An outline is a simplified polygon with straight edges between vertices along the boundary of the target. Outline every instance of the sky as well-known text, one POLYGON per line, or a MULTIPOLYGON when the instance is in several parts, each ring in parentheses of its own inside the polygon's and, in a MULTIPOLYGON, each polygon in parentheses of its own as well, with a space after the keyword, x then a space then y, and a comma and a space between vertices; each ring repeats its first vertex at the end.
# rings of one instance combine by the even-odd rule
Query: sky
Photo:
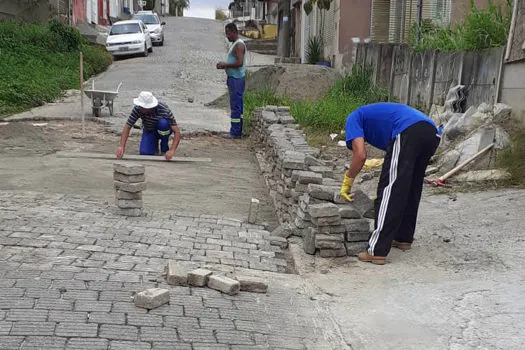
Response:
POLYGON ((227 9, 229 4, 232 0, 190 0, 190 7, 186 12, 185 10, 184 16, 189 17, 193 17, 208 18, 215 19, 215 10, 217 7, 227 9))

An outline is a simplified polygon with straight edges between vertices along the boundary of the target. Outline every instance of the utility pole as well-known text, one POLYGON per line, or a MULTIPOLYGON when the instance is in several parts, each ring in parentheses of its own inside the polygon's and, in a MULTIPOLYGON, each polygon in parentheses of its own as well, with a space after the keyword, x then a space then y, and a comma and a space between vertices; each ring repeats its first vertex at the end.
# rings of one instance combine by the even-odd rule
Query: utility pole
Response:
POLYGON ((419 0, 418 5, 418 43, 421 42, 422 30, 422 18, 423 4, 423 0, 419 0))
POLYGON ((291 0, 281 0, 279 6, 281 7, 280 12, 282 11, 282 18, 279 24, 280 27, 278 43, 278 52, 279 56, 286 57, 290 57, 290 14, 291 0))

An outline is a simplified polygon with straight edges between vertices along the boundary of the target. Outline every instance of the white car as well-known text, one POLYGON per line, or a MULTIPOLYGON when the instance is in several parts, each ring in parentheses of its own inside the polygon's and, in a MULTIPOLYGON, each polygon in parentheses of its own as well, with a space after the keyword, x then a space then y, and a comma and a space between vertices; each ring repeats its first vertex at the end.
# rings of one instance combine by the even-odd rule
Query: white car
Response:
POLYGON ((141 20, 145 24, 147 28, 150 32, 153 43, 163 47, 164 43, 164 27, 166 24, 165 22, 161 22, 159 16, 155 13, 151 11, 141 11, 133 15, 132 19, 137 20, 141 20))
POLYGON ((106 43, 106 48, 114 57, 124 55, 141 54, 145 57, 147 57, 149 52, 152 52, 153 47, 150 33, 143 22, 139 20, 129 20, 125 21, 121 21, 114 24, 111 28, 108 35, 106 43))

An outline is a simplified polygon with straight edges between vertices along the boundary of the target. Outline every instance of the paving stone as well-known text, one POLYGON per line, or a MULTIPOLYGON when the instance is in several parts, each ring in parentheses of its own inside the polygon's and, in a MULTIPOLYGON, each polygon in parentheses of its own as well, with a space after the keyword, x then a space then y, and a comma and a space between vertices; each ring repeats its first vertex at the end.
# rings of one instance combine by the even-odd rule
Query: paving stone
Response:
POLYGON ((232 345, 250 345, 255 344, 254 340, 249 332, 239 331, 222 331, 220 330, 216 332, 216 336, 219 343, 227 344, 232 345))
POLYGON ((193 343, 193 350, 230 350, 230 346, 228 345, 221 344, 203 343, 193 343))
POLYGON ((114 162, 113 167, 114 172, 120 173, 126 175, 140 175, 145 174, 145 168, 143 165, 133 164, 119 163, 115 163, 114 162))
POLYGON ((136 341, 138 338, 138 328, 133 326, 111 325, 106 325, 104 324, 100 326, 99 336, 103 338, 119 340, 129 340, 136 341))
POLYGON ((35 322, 42 321, 42 322, 47 320, 49 311, 47 310, 23 309, 9 309, 4 320, 9 321, 33 321, 35 322))
POLYGON ((313 184, 309 184, 308 187, 308 192, 309 196, 314 198, 328 201, 332 201, 334 197, 334 193, 339 192, 340 188, 333 186, 329 186, 313 184))
POLYGON ((0 336, 0 349, 5 350, 3 349, 8 350, 19 349, 21 345, 24 340, 24 336, 0 336))
POLYGON ((114 171, 113 176, 114 181, 117 181, 127 183, 136 183, 145 182, 146 180, 145 176, 144 174, 138 175, 126 175, 121 173, 115 172, 114 171))
POLYGON ((354 199, 352 204, 364 218, 374 219, 374 201, 367 196, 363 191, 359 190, 354 192, 354 199))
POLYGON ((333 235, 319 234, 316 236, 316 240, 315 244, 316 248, 321 249, 344 249, 344 238, 342 234, 333 235))
POLYGON ((361 218, 361 214, 350 204, 340 204, 339 206, 338 204, 339 211, 339 215, 344 219, 357 219, 361 218))
POLYGON ((200 327, 204 329, 219 330, 235 330, 235 326, 233 322, 234 321, 223 319, 216 319, 200 318, 199 321, 200 327))
POLYGON ((247 276, 235 276, 235 279, 239 281, 240 285, 240 290, 243 291, 255 293, 266 293, 268 288, 268 285, 263 279, 255 277, 247 276))
POLYGON ((116 199, 119 200, 142 200, 142 192, 127 192, 119 190, 116 190, 116 199))
POLYGON ((107 350, 110 342, 106 339, 102 339, 76 338, 72 338, 67 340, 66 346, 66 350, 107 350))
POLYGON ((288 240, 285 238, 277 236, 271 236, 269 237, 270 245, 281 247, 279 248, 283 249, 286 249, 288 246, 288 240))
POLYGON ((153 289, 148 289, 135 295, 134 300, 135 306, 142 308, 149 309, 153 309, 158 307, 169 302, 170 298, 169 290, 165 289, 155 288, 153 289))
POLYGON ((25 340, 20 350, 49 350, 59 349, 61 350, 65 348, 66 338, 38 336, 28 336, 25 340))
POLYGON ((143 202, 141 199, 135 200, 123 199, 119 199, 116 201, 116 205, 120 208, 123 209, 127 209, 142 208, 143 206, 143 202))
POLYGON ((135 193, 139 192, 144 191, 147 189, 147 182, 130 183, 118 181, 114 181, 114 185, 116 190, 120 190, 121 191, 135 193))
POLYGON ((178 330, 181 342, 194 343, 196 342, 201 343, 217 343, 215 338, 214 333, 211 329, 189 329, 183 328, 178 330))
POLYGON ((142 208, 116 208, 116 214, 124 216, 133 217, 138 217, 142 216, 143 213, 142 208))
POLYGON ((56 323, 54 322, 14 322, 11 330, 10 335, 15 336, 19 335, 38 336, 50 336, 54 335, 56 323))
POLYGON ((314 218, 312 218, 312 223, 319 226, 339 226, 341 223, 341 218, 339 214, 336 214, 338 215, 324 217, 314 218))
POLYGON ((127 325, 141 326, 158 327, 162 327, 163 325, 163 318, 161 315, 143 314, 128 314, 127 317, 127 325))
POLYGON ((166 279, 168 284, 172 285, 181 286, 188 286, 188 272, 189 268, 183 266, 175 261, 169 261, 167 267, 167 275, 166 279))
POLYGON ((171 316, 167 316, 165 317, 164 318, 164 326, 167 327, 176 328, 178 329, 183 328, 194 329, 199 328, 199 319, 195 317, 187 317, 171 316))
POLYGON ((364 242, 345 242, 345 246, 347 251, 347 255, 350 256, 355 256, 360 252, 365 251, 368 247, 368 242, 366 241, 364 242))
POLYGON ((112 304, 111 302, 107 301, 101 301, 83 300, 79 300, 75 302, 75 311, 79 311, 100 312, 109 312, 111 308, 112 304))
POLYGON ((152 350, 174 350, 172 349, 181 350, 192 350, 192 345, 190 344, 181 343, 167 342, 153 342, 153 345, 152 350))
POLYGON ((306 228, 303 232, 303 250, 308 254, 315 254, 316 249, 315 244, 316 235, 319 234, 317 230, 313 228, 306 228))
POLYGON ((151 348, 151 344, 145 342, 141 342, 119 341, 111 341, 110 344, 110 349, 113 350, 150 350, 151 348))
POLYGON ((0 336, 4 335, 8 335, 10 332, 12 328, 13 322, 10 322, 0 321, 0 336))
POLYGON ((51 321, 61 323, 71 323, 75 322, 82 323, 86 323, 87 319, 87 312, 75 312, 71 311, 53 310, 49 310, 48 321, 51 321))
POLYGON ((346 232, 345 236, 345 240, 348 242, 366 242, 369 240, 370 232, 346 232))
POLYGON ((187 281, 190 286, 203 287, 207 285, 209 277, 213 274, 213 271, 205 269, 195 269, 197 270, 190 271, 187 275, 187 281))
POLYGON ((342 257, 347 255, 347 251, 345 247, 343 246, 342 248, 336 249, 320 249, 319 251, 319 255, 324 258, 337 257, 342 257))
POLYGON ((107 324, 111 324, 124 325, 126 322, 126 316, 124 313, 112 312, 93 312, 91 313, 90 313, 88 322, 91 323, 107 324))
POLYGON ((166 342, 174 342, 178 341, 177 330, 173 328, 157 327, 141 327, 141 332, 140 337, 141 341, 148 341, 153 342, 151 341, 166 342))
POLYGON ((240 290, 240 284, 238 281, 231 279, 227 277, 215 275, 210 275, 208 282, 208 287, 222 292, 231 295, 239 294, 238 293, 240 290))
POLYGON ((356 220, 352 219, 345 219, 341 221, 341 224, 345 226, 347 232, 358 232, 369 233, 371 230, 371 222, 367 219, 360 219, 356 220))
POLYGON ((70 323, 58 323, 56 330, 56 335, 64 337, 97 337, 98 325, 96 324, 71 323, 70 323))

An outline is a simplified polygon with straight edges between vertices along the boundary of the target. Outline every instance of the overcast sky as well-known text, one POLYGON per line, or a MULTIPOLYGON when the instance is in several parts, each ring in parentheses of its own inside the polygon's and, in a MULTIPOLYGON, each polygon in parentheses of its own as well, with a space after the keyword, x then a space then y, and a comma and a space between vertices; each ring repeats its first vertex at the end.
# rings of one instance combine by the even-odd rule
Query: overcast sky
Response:
POLYGON ((215 17, 215 10, 217 7, 227 9, 229 4, 232 0, 190 0, 190 8, 185 12, 185 16, 190 17, 212 18, 213 20, 215 17))

